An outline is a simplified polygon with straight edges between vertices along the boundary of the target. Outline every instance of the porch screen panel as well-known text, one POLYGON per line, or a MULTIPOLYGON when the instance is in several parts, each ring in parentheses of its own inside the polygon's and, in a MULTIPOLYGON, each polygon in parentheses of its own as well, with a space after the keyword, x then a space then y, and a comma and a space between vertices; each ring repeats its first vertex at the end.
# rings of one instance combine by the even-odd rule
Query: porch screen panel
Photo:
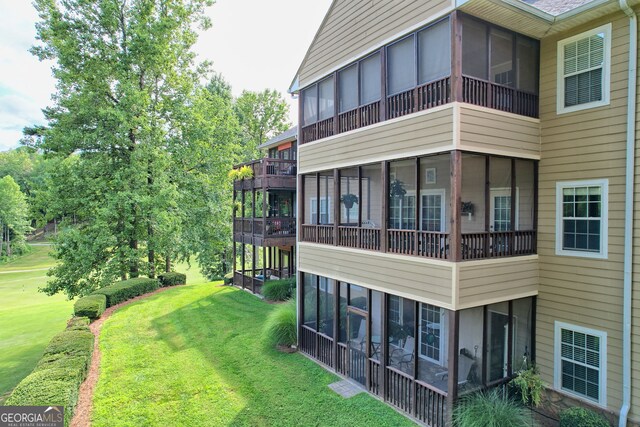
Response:
POLYGON ((449 205, 451 181, 450 176, 450 153, 445 154, 425 157, 420 158, 420 178, 419 176, 421 198, 419 227, 422 231, 446 232, 449 221, 450 213, 449 205))
POLYGON ((514 330, 513 335, 513 351, 512 358, 514 375, 518 370, 523 370, 528 368, 532 362, 531 356, 531 343, 533 335, 532 311, 533 309, 532 298, 513 300, 513 326, 514 330))
POLYGON ((379 163, 372 165, 367 165, 362 167, 362 193, 361 197, 362 209, 362 226, 369 228, 380 228, 382 216, 382 197, 384 196, 382 188, 381 171, 381 167, 379 163))
POLYGON ((516 44, 517 88, 527 92, 534 93, 538 93, 538 71, 539 45, 537 41, 518 35, 516 44))
POLYGON ((336 202, 334 192, 334 181, 332 172, 320 173, 320 201, 319 224, 333 224, 333 204, 336 202))
POLYGON ((307 273, 303 273, 303 291, 304 295, 303 312, 304 325, 313 329, 316 330, 317 324, 317 314, 316 310, 317 294, 317 276, 307 273))
POLYGON ((358 71, 357 64, 354 64, 338 73, 339 111, 341 113, 355 109, 358 105, 358 71))
POLYGON ((339 342, 343 343, 347 343, 347 308, 348 304, 347 297, 347 290, 348 284, 344 282, 339 282, 339 304, 340 302, 339 309, 339 342))
POLYGON ((488 62, 488 45, 486 40, 487 34, 487 27, 485 24, 470 18, 464 17, 463 22, 462 51, 462 71, 465 75, 482 79, 487 80, 488 62))
POLYGON ((458 379, 457 383, 459 392, 477 389, 482 387, 482 367, 484 350, 483 335, 484 314, 482 306, 469 309, 461 310, 459 317, 459 330, 458 375, 458 379))
POLYGON ((508 302, 493 304, 488 306, 486 330, 487 344, 487 358, 486 363, 487 381, 491 382, 499 380, 507 376, 508 348, 508 324, 509 320, 508 313, 508 302))
POLYGON ((319 309, 318 318, 319 332, 333 338, 334 306, 334 295, 335 285, 334 280, 324 277, 319 277, 319 309))
POLYGON ((321 81, 318 85, 319 99, 319 120, 324 120, 329 118, 334 115, 334 84, 333 77, 321 81))
POLYGON ((366 105, 379 100, 381 97, 381 63, 380 54, 376 54, 367 58, 360 62, 360 105, 366 105))
POLYGON ((318 219, 317 204, 317 197, 318 199, 316 180, 316 175, 314 174, 304 175, 304 224, 316 224, 318 219))
POLYGON ((416 226, 415 208, 416 200, 416 172, 415 161, 411 160, 405 160, 403 161, 395 161, 390 163, 389 198, 389 223, 388 227, 391 229, 407 229, 414 230, 416 226))
POLYGON ((388 47, 387 54, 388 89, 390 95, 405 91, 416 86, 416 69, 415 58, 414 37, 410 36, 405 39, 394 44, 388 47))
POLYGON ((408 374, 413 375, 413 366, 415 359, 417 348, 417 340, 414 335, 415 309, 415 304, 413 300, 396 296, 389 296, 390 303, 393 297, 398 303, 398 307, 399 313, 393 313, 394 308, 392 303, 388 305, 388 314, 389 318, 388 331, 388 345, 389 365, 408 374))
POLYGON ((512 33, 492 28, 490 32, 490 44, 491 81, 503 85, 513 87, 515 81, 514 77, 513 56, 513 49, 514 37, 512 33))
POLYGON ((486 164, 486 157, 481 155, 476 155, 463 153, 462 158, 462 193, 461 197, 462 207, 462 233, 477 233, 485 231, 485 186, 486 178, 485 174, 486 164))
POLYGON ((448 349, 448 329, 447 324, 448 314, 448 310, 428 304, 421 303, 419 317, 418 356, 418 379, 432 385, 444 390, 446 390, 444 378, 447 371, 448 349))
POLYGON ((373 359, 380 360, 381 356, 382 332, 382 303, 383 293, 378 291, 372 291, 370 312, 371 334, 371 347, 370 354, 373 359))
POLYGON ((418 33, 418 84, 422 84, 436 80, 450 75, 451 71, 451 33, 449 19, 446 19, 441 22, 425 29, 418 33))
POLYGON ((534 202, 535 187, 534 170, 534 162, 529 160, 516 160, 516 187, 518 191, 518 220, 516 223, 516 230, 532 230, 533 228, 535 203, 534 202))
POLYGON ((343 225, 358 226, 358 212, 360 200, 358 180, 358 169, 356 168, 347 169, 341 170, 340 175, 340 193, 339 197, 340 203, 340 214, 341 212, 340 224, 343 225))
MULTIPOLYGON (((512 178, 511 167, 511 159, 498 157, 491 157, 490 162, 490 212, 491 218, 490 231, 509 231, 516 216, 511 211, 511 200, 512 196, 511 189, 512 178)), ((517 207, 517 199, 516 201, 516 209, 517 207)), ((518 194, 516 193, 516 199, 518 194)))
POLYGON ((318 86, 314 85, 307 89, 303 90, 302 94, 303 98, 303 117, 304 125, 308 125, 316 122, 318 117, 317 110, 318 104, 317 87, 318 86))

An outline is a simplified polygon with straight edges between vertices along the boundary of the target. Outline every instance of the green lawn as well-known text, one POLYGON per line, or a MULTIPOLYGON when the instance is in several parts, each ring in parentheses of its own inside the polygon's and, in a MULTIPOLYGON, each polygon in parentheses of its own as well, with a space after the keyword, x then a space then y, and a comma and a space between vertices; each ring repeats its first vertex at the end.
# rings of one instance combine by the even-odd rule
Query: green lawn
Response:
POLYGON ((262 347, 259 338, 264 319, 274 307, 240 290, 215 284, 201 284, 175 288, 118 310, 103 326, 100 344, 102 355, 100 375, 94 397, 92 419, 92 427, 133 425, 164 426, 217 426, 224 425, 269 426, 325 425, 330 426, 391 426, 414 425, 410 421, 379 401, 364 393, 349 399, 342 398, 326 386, 339 379, 300 354, 285 354, 262 347))
POLYGON ((45 268, 53 266, 53 261, 47 254, 52 248, 48 246, 33 246, 32 252, 9 263, 0 264, 0 403, 19 381, 31 372, 52 336, 63 330, 73 311, 73 303, 63 295, 49 297, 37 291, 39 286, 43 286, 47 279, 45 268), (26 272, 14 273, 6 273, 17 270, 26 272))

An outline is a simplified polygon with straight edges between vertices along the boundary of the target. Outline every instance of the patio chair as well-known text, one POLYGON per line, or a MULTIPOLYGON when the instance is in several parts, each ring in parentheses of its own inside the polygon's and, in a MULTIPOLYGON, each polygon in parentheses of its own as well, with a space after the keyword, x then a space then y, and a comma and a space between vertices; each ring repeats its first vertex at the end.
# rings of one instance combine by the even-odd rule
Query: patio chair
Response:
POLYGON ((403 346, 399 348, 393 349, 390 354, 390 361, 392 365, 398 365, 402 370, 402 364, 406 365, 407 369, 414 359, 415 341, 414 337, 408 336, 405 340, 403 346))
POLYGON ((364 320, 361 320, 359 326, 358 335, 354 338, 350 340, 353 346, 357 345, 361 351, 363 351, 365 342, 366 342, 366 324, 364 320))
POLYGON ((374 221, 370 220, 362 220, 362 222, 361 224, 363 228, 376 228, 376 225, 374 221))

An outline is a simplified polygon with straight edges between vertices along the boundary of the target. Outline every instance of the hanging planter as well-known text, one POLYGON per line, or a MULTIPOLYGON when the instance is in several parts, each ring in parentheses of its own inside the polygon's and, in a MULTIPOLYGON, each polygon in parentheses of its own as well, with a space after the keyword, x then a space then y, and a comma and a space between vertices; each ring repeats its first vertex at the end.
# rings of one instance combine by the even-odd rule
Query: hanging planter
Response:
POLYGON ((405 188, 404 187, 404 183, 397 179, 395 179, 389 183, 389 191, 391 196, 394 197, 403 197, 406 193, 407 192, 405 188))
POLYGON ((352 208, 354 203, 357 204, 358 202, 358 198, 356 195, 352 194, 346 194, 342 196, 341 197, 340 201, 344 204, 347 209, 351 209, 352 208))

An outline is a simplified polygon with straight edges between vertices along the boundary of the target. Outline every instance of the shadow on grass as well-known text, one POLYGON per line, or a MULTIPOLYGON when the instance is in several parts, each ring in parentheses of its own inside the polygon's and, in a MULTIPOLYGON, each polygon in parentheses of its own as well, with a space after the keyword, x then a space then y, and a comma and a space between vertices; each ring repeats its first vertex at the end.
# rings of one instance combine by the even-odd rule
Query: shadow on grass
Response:
POLYGON ((24 345, 22 344, 18 346, 19 350, 14 347, 11 352, 11 361, 0 366, 0 405, 7 398, 12 391, 22 379, 29 375, 42 355, 45 346, 41 344, 24 345))

